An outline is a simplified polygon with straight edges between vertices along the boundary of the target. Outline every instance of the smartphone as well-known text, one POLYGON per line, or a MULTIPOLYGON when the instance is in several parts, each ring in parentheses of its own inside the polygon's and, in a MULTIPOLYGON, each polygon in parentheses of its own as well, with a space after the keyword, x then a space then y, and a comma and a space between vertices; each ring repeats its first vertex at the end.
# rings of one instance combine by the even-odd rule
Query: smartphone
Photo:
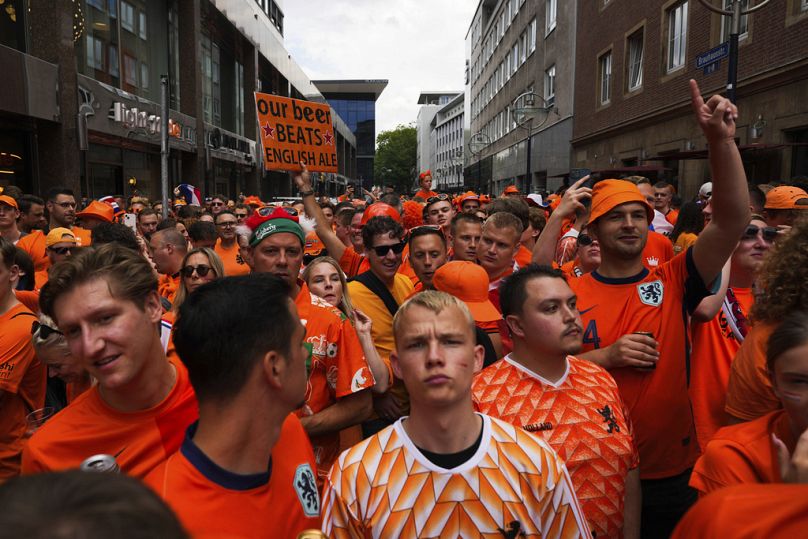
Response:
POLYGON ((137 235, 137 218, 136 214, 132 213, 125 213, 122 220, 123 224, 128 227, 137 235))

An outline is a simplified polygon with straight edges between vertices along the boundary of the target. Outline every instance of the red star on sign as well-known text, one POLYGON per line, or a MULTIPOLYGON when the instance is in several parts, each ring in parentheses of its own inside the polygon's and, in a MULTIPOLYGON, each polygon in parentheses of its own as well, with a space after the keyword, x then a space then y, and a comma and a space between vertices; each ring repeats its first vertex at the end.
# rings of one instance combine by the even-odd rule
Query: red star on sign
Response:
POLYGON ((329 132, 325 132, 324 136, 323 134, 323 140, 324 138, 326 144, 331 145, 333 145, 333 135, 329 132))
POLYGON ((264 136, 266 136, 270 137, 274 139, 274 135, 275 129, 271 127, 269 123, 267 121, 262 127, 263 132, 264 130, 264 136))

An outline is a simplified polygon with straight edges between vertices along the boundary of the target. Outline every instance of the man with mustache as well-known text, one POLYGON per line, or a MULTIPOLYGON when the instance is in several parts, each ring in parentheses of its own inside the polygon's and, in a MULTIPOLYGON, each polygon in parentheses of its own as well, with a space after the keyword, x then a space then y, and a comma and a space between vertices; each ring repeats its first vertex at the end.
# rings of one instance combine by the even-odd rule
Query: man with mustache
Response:
POLYGON ((575 295, 560 271, 547 266, 529 265, 506 279, 500 289, 501 310, 513 341, 513 352, 476 375, 472 388, 476 409, 482 413, 506 421, 547 441, 566 463, 585 517, 597 537, 639 537, 640 495, 638 456, 627 411, 614 380, 604 369, 590 362, 573 356, 581 350, 583 332, 575 295), (592 489, 591 484, 606 485, 606 488, 592 489))

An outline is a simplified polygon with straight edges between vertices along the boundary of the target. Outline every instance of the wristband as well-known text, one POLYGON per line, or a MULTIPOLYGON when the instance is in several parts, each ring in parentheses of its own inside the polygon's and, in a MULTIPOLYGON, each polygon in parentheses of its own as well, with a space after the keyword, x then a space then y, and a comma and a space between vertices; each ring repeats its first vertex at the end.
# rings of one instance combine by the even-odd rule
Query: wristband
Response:
POLYGON ((298 193, 302 196, 301 197, 313 196, 314 195, 314 191, 312 190, 308 190, 310 191, 301 191, 298 193))

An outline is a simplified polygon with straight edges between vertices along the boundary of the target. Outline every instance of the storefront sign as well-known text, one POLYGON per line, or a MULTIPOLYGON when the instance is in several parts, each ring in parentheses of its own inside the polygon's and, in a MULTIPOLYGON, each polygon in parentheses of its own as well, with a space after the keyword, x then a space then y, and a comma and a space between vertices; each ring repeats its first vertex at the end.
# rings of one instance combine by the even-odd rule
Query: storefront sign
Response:
POLYGON ((243 164, 254 164, 255 156, 255 142, 251 140, 230 132, 211 126, 206 126, 206 144, 208 148, 215 151, 215 157, 223 157, 229 160, 239 162, 243 164))
MULTIPOLYGON (((155 135, 159 136, 162 128, 162 120, 160 116, 144 110, 140 110, 136 107, 131 107, 122 102, 114 102, 110 111, 109 119, 120 124, 126 128, 137 128, 145 130, 150 135, 155 135)), ((172 119, 169 119, 168 134, 171 137, 191 142, 195 142, 195 129, 189 126, 184 126, 172 119)))
POLYGON ((301 163, 305 163, 310 171, 323 172, 338 172, 336 144, 329 105, 282 97, 256 92, 255 96, 258 120, 261 131, 264 165, 266 170, 277 170, 298 171, 302 169, 301 163))

